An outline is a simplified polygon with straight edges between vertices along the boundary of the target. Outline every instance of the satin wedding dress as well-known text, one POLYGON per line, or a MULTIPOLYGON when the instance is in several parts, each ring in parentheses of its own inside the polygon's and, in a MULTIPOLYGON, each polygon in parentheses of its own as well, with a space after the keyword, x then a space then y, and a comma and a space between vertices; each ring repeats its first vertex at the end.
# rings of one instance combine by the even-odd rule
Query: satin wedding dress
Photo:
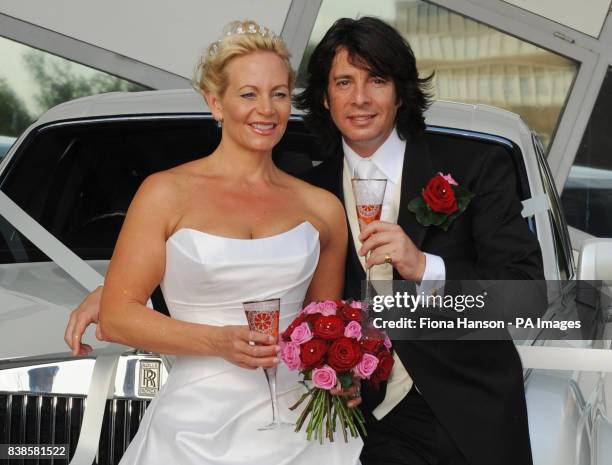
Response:
MULTIPOLYGON (((353 439, 347 445, 339 433, 334 444, 307 441, 304 430, 296 434, 291 427, 260 432, 258 428, 270 423, 272 415, 268 386, 262 369, 252 370, 240 368, 219 357, 179 356, 172 368, 168 380, 148 408, 135 437, 122 458, 121 465, 191 465, 279 465, 283 464, 302 465, 353 465, 357 463, 362 444, 361 439, 353 439)), ((307 221, 290 230, 274 236, 250 240, 235 239, 218 236, 187 228, 179 229, 166 241, 166 270, 161 286, 172 317, 181 320, 211 325, 246 325, 246 320, 242 306, 242 302, 275 298, 281 298, 280 328, 286 327, 299 311, 319 258, 318 231, 307 221)), ((281 420, 295 423, 298 413, 287 410, 304 392, 298 381, 298 372, 291 372, 281 362, 277 377, 281 420)))

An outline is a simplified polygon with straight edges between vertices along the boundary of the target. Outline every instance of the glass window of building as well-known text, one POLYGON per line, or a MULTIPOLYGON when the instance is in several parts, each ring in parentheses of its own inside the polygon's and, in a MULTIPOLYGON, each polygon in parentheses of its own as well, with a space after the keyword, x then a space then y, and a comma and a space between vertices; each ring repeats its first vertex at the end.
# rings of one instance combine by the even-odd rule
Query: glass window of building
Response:
POLYGON ((608 70, 576 156, 565 185, 562 196, 562 202, 568 223, 572 226, 598 237, 612 237, 612 216, 610 210, 612 203, 612 134, 610 130, 609 116, 612 112, 612 66, 608 70))
POLYGON ((537 132, 545 147, 549 146, 578 69, 578 63, 439 6, 420 0, 381 0, 374 2, 359 0, 340 2, 333 0, 323 0, 300 68, 298 84, 304 85, 305 77, 305 67, 313 48, 336 19, 343 17, 377 16, 395 27, 407 39, 414 51, 421 77, 435 72, 432 90, 436 99, 486 104, 506 109, 520 115, 532 129, 537 132))
POLYGON ((64 59, 5 38, 0 37, 0 56, 2 56, 2 66, 0 70, 0 157, 6 152, 15 138, 19 136, 24 129, 48 109, 60 103, 76 98, 110 91, 139 91, 148 89, 142 86, 64 59))

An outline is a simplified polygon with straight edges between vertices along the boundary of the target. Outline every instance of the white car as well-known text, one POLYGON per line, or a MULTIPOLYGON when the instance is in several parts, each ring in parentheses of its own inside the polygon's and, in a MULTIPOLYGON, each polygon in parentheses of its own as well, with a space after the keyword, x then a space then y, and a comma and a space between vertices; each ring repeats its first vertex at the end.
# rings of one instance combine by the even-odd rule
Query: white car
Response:
MULTIPOLYGON (((18 139, 0 165, 0 444, 69 444, 72 464, 116 464, 136 431, 146 405, 164 382, 171 363, 164 357, 98 341, 89 330, 85 339, 96 348, 90 356, 72 359, 62 339, 68 314, 92 288, 101 283, 130 201, 143 179, 153 173, 210 153, 219 141, 220 134, 201 97, 191 90, 102 94, 67 102, 49 110, 18 139)), ((608 416, 612 409, 604 392, 610 393, 612 362, 609 341, 562 342, 565 348, 552 347, 537 334, 524 335, 518 347, 525 367, 525 382, 535 465, 607 465, 612 463, 612 424, 608 416)), ((554 319, 566 302, 576 299, 578 285, 572 251, 557 193, 539 142, 517 115, 487 106, 436 101, 427 113, 427 131, 442 138, 472 138, 504 147, 514 160, 517 176, 517 191, 524 205, 523 215, 541 244, 546 279, 559 282, 552 291, 547 318, 554 319)), ((299 114, 295 114, 273 156, 280 167, 298 176, 320 161, 314 138, 305 130, 299 114)), ((590 279, 600 279, 608 266, 597 259, 608 243, 595 240, 584 251, 580 273, 590 279)), ((605 327, 610 318, 607 307, 598 310, 605 327)), ((153 295, 153 307, 163 311, 163 299, 153 295)))

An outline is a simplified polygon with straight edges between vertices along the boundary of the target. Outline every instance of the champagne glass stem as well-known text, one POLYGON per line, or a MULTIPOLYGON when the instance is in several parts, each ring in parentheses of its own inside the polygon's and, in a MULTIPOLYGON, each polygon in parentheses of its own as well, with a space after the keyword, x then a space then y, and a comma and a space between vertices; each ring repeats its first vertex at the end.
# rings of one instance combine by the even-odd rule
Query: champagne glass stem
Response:
POLYGON ((280 420, 278 416, 278 401, 276 387, 276 381, 277 367, 271 368, 265 368, 264 370, 268 384, 271 399, 272 411, 272 424, 279 424, 280 420))
MULTIPOLYGON (((369 307, 370 303, 371 294, 370 289, 370 272, 371 268, 366 268, 366 284, 365 295, 364 297, 368 307, 369 307)), ((371 251, 369 251, 366 255, 366 263, 367 261, 371 255, 371 251)))

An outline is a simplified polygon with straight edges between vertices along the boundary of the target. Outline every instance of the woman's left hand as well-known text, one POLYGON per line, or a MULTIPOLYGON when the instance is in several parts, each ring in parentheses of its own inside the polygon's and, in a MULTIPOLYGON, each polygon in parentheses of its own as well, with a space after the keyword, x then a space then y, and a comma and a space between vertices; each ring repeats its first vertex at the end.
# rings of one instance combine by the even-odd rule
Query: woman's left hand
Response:
POLYGON ((333 389, 329 392, 333 395, 337 395, 350 398, 350 399, 347 403, 348 408, 354 408, 361 404, 362 400, 360 393, 361 380, 357 377, 353 377, 353 382, 348 388, 344 389, 333 389))

